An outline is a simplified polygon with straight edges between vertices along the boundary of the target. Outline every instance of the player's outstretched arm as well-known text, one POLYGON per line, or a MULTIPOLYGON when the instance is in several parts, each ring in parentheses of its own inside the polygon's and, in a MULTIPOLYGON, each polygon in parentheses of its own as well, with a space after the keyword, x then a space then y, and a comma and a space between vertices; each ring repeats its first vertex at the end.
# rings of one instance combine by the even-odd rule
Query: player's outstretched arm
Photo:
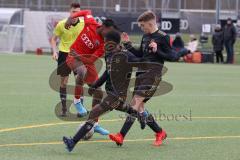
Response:
POLYGON ((171 49, 172 50, 170 50, 166 53, 160 50, 159 49, 156 53, 165 60, 168 61, 173 62, 177 61, 180 57, 178 57, 177 52, 171 49))
MULTIPOLYGON (((124 31, 121 35, 121 38, 124 46, 128 51, 132 53, 136 56, 138 57, 142 57, 143 54, 142 53, 140 49, 141 47, 138 49, 137 49, 132 46, 132 42, 130 40, 129 35, 125 32, 124 31)), ((142 41, 141 44, 142 46, 142 41)))
POLYGON ((128 59, 128 62, 132 63, 130 62, 135 63, 143 61, 142 60, 142 58, 137 57, 133 54, 130 52, 126 52, 126 55, 128 59))
POLYGON ((179 58, 189 53, 190 52, 186 49, 183 49, 178 52, 177 52, 169 46, 171 45, 165 42, 167 41, 162 41, 162 44, 158 45, 156 42, 152 41, 149 46, 152 50, 152 54, 158 54, 159 56, 160 57, 167 61, 174 62, 179 60, 179 58), (163 50, 160 46, 164 46, 164 52, 163 50))
POLYGON ((105 71, 101 76, 92 86, 92 88, 98 88, 102 86, 106 81, 108 76, 107 70, 105 70, 105 71))
POLYGON ((67 20, 65 24, 65 28, 68 29, 74 24, 74 18, 81 17, 87 18, 85 17, 90 16, 92 17, 92 14, 90 10, 83 10, 78 12, 77 12, 70 16, 67 20))
POLYGON ((106 81, 108 76, 107 69, 96 82, 90 86, 90 89, 88 91, 89 95, 93 95, 93 94, 97 88, 101 87, 106 81))
POLYGON ((82 10, 80 11, 75 13, 70 17, 73 18, 82 17, 86 17, 88 15, 92 15, 92 14, 91 10, 82 10))

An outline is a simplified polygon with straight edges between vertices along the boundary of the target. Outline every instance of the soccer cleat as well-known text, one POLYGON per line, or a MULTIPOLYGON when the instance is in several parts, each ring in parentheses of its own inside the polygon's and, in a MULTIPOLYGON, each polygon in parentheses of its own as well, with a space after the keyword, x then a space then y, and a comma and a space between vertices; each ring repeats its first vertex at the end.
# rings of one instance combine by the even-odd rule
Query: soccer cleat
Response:
POLYGON ((109 135, 109 131, 103 128, 99 125, 97 124, 94 128, 94 132, 98 133, 102 135, 109 135))
POLYGON ((81 102, 77 102, 76 104, 75 102, 75 106, 78 112, 77 116, 78 114, 78 117, 82 117, 86 116, 88 112, 87 111, 85 107, 83 106, 81 102))
POLYGON ((164 130, 160 131, 162 132, 156 133, 155 137, 156 135, 156 139, 153 144, 155 146, 160 146, 162 144, 163 140, 165 140, 167 137, 167 135, 165 131, 164 130))
POLYGON ((66 145, 66 149, 70 152, 72 151, 76 144, 75 143, 72 138, 69 138, 64 136, 63 139, 64 144, 66 145))
POLYGON ((124 138, 121 133, 116 133, 118 134, 109 134, 109 138, 117 144, 118 146, 122 146, 124 138))

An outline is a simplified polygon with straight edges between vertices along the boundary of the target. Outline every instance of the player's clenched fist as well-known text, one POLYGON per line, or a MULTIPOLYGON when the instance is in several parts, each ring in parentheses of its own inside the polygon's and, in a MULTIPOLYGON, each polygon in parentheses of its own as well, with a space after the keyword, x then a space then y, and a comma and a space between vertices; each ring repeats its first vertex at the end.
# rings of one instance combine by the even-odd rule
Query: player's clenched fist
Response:
POLYGON ((123 42, 129 42, 130 41, 129 36, 126 32, 124 32, 121 34, 121 38, 123 42))
POLYGON ((152 40, 149 45, 149 46, 154 54, 155 53, 157 52, 157 43, 156 42, 152 40))
POLYGON ((52 60, 57 60, 58 58, 58 53, 57 52, 53 52, 52 58, 54 59, 52 60))

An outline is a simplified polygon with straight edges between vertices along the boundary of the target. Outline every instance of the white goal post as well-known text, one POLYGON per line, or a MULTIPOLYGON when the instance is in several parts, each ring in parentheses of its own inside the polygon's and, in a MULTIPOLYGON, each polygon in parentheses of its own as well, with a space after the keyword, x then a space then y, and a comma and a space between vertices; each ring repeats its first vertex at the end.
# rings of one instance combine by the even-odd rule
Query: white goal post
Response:
POLYGON ((24 25, 3 25, 1 30, 0 33, 0 53, 23 53, 25 52, 24 43, 24 25))

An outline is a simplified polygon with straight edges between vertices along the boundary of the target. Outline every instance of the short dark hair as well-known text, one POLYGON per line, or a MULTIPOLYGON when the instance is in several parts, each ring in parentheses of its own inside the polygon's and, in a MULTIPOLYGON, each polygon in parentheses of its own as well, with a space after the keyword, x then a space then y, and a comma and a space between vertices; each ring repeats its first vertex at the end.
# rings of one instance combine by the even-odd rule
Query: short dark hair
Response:
POLYGON ((70 8, 80 8, 80 3, 74 2, 72 4, 71 2, 70 8))
POLYGON ((112 27, 117 30, 119 30, 119 29, 115 23, 112 19, 107 18, 107 19, 102 20, 102 25, 106 26, 107 27, 112 27))
POLYGON ((140 15, 137 20, 139 22, 146 22, 152 20, 156 20, 156 16, 154 12, 150 11, 146 11, 140 15))
POLYGON ((112 41, 116 43, 116 44, 120 44, 121 40, 121 36, 119 31, 115 30, 113 30, 109 32, 105 35, 105 41, 107 42, 108 41, 112 41))

